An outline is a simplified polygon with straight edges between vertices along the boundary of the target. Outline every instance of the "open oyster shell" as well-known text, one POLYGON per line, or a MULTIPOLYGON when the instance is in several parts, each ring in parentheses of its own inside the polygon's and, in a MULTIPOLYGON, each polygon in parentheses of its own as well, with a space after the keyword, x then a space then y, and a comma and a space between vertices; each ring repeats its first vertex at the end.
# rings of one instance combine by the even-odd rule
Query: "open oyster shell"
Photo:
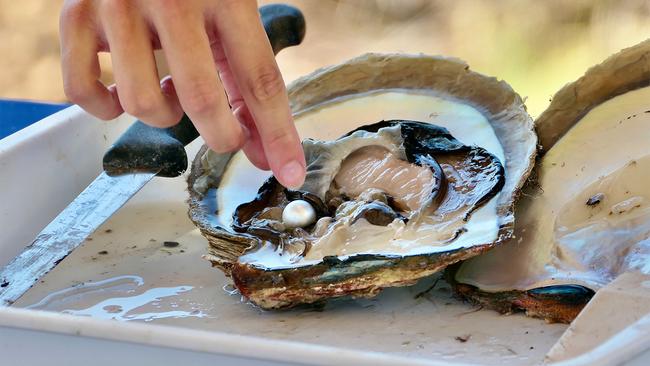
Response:
POLYGON ((535 122, 545 154, 536 165, 536 178, 527 189, 528 193, 517 206, 517 225, 514 237, 493 251, 463 263, 451 277, 459 293, 470 299, 503 312, 525 310, 529 315, 541 317, 551 321, 570 322, 598 289, 626 271, 650 272, 650 151, 648 147, 650 136, 650 41, 646 41, 612 56, 586 72, 584 76, 560 90, 554 97, 549 107, 535 122))
MULTIPOLYGON (((370 297, 386 287, 408 285, 453 263, 480 254, 511 235, 513 226, 513 203, 533 165, 537 141, 532 122, 520 98, 506 83, 473 72, 461 61, 439 57, 368 54, 339 65, 319 70, 293 83, 289 88, 290 101, 301 136, 325 141, 347 136, 335 142, 304 142, 308 161, 316 162, 325 155, 332 170, 307 181, 300 191, 285 191, 268 173, 257 170, 240 154, 217 154, 203 147, 194 161, 188 181, 190 194, 190 216, 209 242, 209 254, 205 257, 230 276, 241 293, 263 308, 280 308, 347 295, 370 297), (375 235, 391 226, 406 226, 431 219, 449 193, 444 191, 455 186, 440 175, 453 164, 446 157, 463 153, 456 163, 476 154, 490 161, 483 170, 461 169, 467 181, 475 181, 479 193, 466 206, 461 218, 444 233, 454 235, 436 239, 413 235, 403 241, 402 250, 393 244, 394 230, 389 236, 375 235), (420 190, 420 198, 409 202, 399 193, 384 189, 354 191, 355 184, 346 184, 338 173, 351 163, 350 171, 357 169, 354 156, 365 148, 372 150, 363 152, 382 160, 388 153, 407 170, 414 169, 425 176, 424 184, 415 184, 420 190), (320 222, 300 230, 284 227, 278 215, 287 202, 297 198, 311 202, 321 219, 328 217, 349 224, 347 228, 363 226, 370 230, 363 244, 348 251, 336 240, 329 240, 327 244, 289 239, 314 236, 320 222), (431 142, 417 154, 409 153, 408 145, 427 139, 431 142), (328 154, 337 149, 346 151, 341 154, 328 154)), ((330 221, 320 225, 329 228, 330 221)), ((465 185, 470 193, 473 186, 465 185)))

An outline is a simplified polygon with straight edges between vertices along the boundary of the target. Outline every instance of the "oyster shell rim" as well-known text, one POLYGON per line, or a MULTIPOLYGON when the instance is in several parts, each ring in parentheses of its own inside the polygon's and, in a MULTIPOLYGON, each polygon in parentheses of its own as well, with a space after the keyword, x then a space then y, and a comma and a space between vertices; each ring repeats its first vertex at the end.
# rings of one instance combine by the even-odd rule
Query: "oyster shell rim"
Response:
POLYGON ((543 153, 551 149, 562 137, 592 109, 603 102, 630 91, 650 86, 650 38, 630 47, 625 48, 587 69, 581 77, 567 84, 554 94, 549 105, 535 121, 535 127, 543 153), (611 77, 614 73, 617 77, 611 77))
MULTIPOLYGON (((589 67, 581 77, 568 83, 555 93, 549 106, 535 121, 535 127, 540 141, 541 153, 534 167, 531 178, 528 184, 532 186, 536 184, 533 178, 540 165, 542 154, 548 151, 574 126, 591 110, 602 103, 628 92, 650 86, 650 38, 611 55, 599 63, 589 67)), ((540 311, 539 301, 525 300, 530 290, 517 290, 490 292, 484 291, 477 287, 457 282, 455 278, 458 267, 448 269, 446 275, 456 294, 472 302, 482 304, 498 311, 501 309, 524 310, 528 316, 539 317, 551 322, 570 323, 587 303, 577 305, 570 313, 560 307, 540 311), (500 298, 505 292, 510 293, 510 297, 500 298)))
MULTIPOLYGON (((466 63, 458 59, 440 56, 393 54, 371 54, 360 56, 338 65, 322 68, 291 83, 288 88, 291 107, 295 115, 338 98, 358 95, 375 91, 404 90, 422 91, 470 105, 486 116, 506 154, 506 161, 502 163, 506 170, 506 182, 498 198, 497 214, 501 219, 496 241, 448 251, 408 256, 398 255, 392 256, 360 255, 350 256, 343 260, 326 260, 304 267, 308 269, 323 265, 328 269, 343 268, 347 265, 372 260, 391 261, 391 267, 402 261, 425 259, 418 267, 426 267, 431 275, 448 265, 481 253, 496 245, 512 235, 514 203, 519 196, 519 192, 531 171, 537 150, 537 140, 532 119, 528 114, 521 98, 506 82, 471 71, 466 63), (429 263, 433 256, 449 262, 435 265, 429 263)), ((235 261, 238 256, 257 242, 247 244, 245 235, 236 235, 214 225, 204 216, 209 216, 200 203, 203 194, 194 190, 194 183, 203 173, 200 158, 207 148, 204 146, 194 159, 188 180, 190 195, 190 217, 210 243, 211 250, 221 242, 238 242, 242 249, 240 253, 228 253, 235 261)), ((381 288, 400 285, 394 282, 381 285, 369 284, 363 289, 350 290, 339 295, 323 296, 328 297, 348 295, 367 296, 369 291, 375 294, 381 288)), ((233 262, 211 253, 204 257, 231 276, 233 262)), ((280 273, 287 269, 258 269, 256 275, 280 273)), ((262 296, 252 300, 262 307, 278 307, 265 303, 262 296)), ((415 280, 407 276, 398 281, 411 283, 415 280)), ((233 154, 222 154, 226 162, 233 154)), ((348 280, 357 278, 359 274, 350 276, 348 280)), ((211 183, 218 187, 218 179, 211 183)), ((222 169, 228 167, 224 162, 222 169)))

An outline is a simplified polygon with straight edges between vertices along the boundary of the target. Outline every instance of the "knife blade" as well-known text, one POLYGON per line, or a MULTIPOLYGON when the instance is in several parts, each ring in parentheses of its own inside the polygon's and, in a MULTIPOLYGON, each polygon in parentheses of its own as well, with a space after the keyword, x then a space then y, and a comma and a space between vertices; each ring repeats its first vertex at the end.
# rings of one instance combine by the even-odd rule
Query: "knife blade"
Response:
POLYGON ((25 250, 0 271, 0 296, 1 304, 7 306, 11 305, 39 279, 48 272, 83 242, 93 232, 157 174, 147 173, 131 174, 114 177, 110 177, 103 171, 92 183, 45 228, 25 250))
MULTIPOLYGON (((103 163, 104 171, 27 246, 24 251, 9 262, 0 272, 0 306, 10 306, 26 292, 43 276, 55 267, 155 176, 168 177, 177 177, 187 169, 187 159, 185 146, 197 138, 199 134, 187 116, 184 116, 176 126, 164 129, 155 128, 137 121, 114 143, 104 156, 103 163)), ((305 24, 303 15, 297 8, 282 4, 272 4, 259 8, 261 19, 274 52, 277 54, 281 49, 300 44, 304 38, 305 24)))

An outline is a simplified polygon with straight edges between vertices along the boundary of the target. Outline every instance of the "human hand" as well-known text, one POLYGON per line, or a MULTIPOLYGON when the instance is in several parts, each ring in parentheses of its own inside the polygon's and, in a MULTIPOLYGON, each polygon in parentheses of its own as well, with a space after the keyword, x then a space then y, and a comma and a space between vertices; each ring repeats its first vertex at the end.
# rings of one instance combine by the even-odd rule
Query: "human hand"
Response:
POLYGON ((233 151, 242 148, 253 164, 262 169, 271 169, 280 183, 291 188, 299 187, 304 182, 305 162, 299 138, 291 117, 285 86, 258 14, 256 0, 65 0, 60 21, 62 65, 65 92, 69 99, 100 119, 113 119, 125 111, 146 123, 158 127, 168 127, 177 123, 185 111, 210 148, 217 152, 233 151), (115 84, 107 87, 98 80, 101 74, 97 52, 111 52, 115 84), (172 75, 160 81, 153 51, 162 48, 172 75))

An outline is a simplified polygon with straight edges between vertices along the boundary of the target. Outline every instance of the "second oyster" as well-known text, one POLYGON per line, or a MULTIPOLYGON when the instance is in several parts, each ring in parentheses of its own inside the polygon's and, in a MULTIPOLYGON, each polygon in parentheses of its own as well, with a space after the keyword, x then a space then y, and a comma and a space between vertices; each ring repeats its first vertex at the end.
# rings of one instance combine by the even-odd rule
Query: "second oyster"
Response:
POLYGON ((501 312, 525 311, 529 315, 543 318, 549 321, 570 323, 598 290, 626 272, 638 272, 650 276, 650 190, 647 182, 650 175, 650 157, 647 146, 650 135, 650 72, 650 41, 645 41, 614 55, 588 70, 581 78, 567 85, 555 95, 548 109, 537 119, 536 124, 542 146, 547 151, 536 166, 537 179, 527 188, 528 194, 517 206, 518 222, 513 239, 491 252, 463 263, 454 273, 448 272, 458 294, 501 312))

